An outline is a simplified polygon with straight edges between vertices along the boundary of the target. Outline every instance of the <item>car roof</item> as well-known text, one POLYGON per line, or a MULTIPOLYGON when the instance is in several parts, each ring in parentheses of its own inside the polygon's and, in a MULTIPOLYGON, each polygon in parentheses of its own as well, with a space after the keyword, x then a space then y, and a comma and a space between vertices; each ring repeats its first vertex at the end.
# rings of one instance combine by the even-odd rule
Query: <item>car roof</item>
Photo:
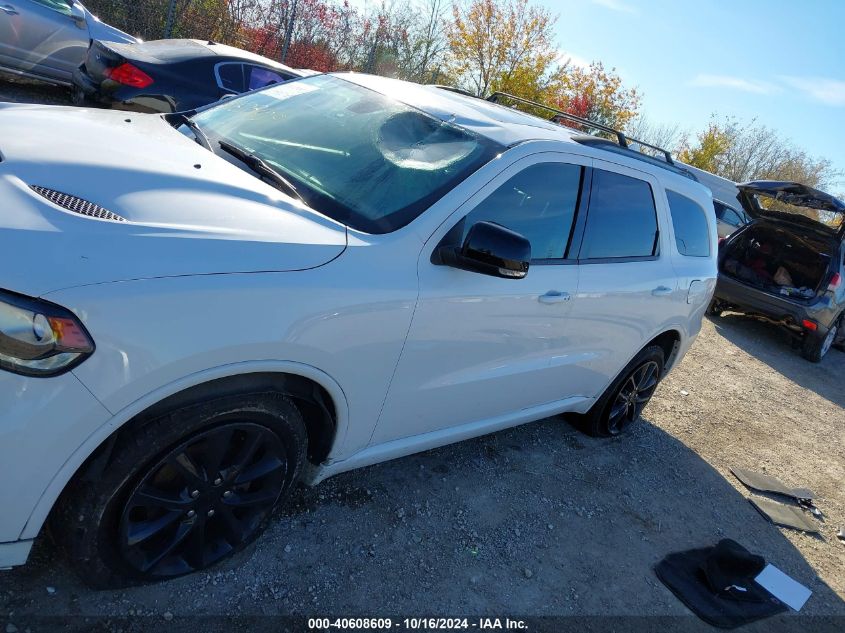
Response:
POLYGON ((695 178, 678 166, 665 163, 648 155, 615 145, 611 142, 590 135, 588 143, 583 140, 588 136, 581 132, 509 107, 433 85, 423 85, 385 77, 355 73, 330 73, 333 75, 360 85, 417 108, 441 120, 453 123, 491 139, 507 147, 530 141, 554 141, 580 148, 578 153, 587 156, 593 156, 645 171, 660 178, 687 180, 694 190, 703 189, 709 193, 708 189, 699 184, 695 178))
POLYGON ((206 42, 205 46, 215 54, 221 56, 236 58, 243 61, 252 62, 275 68, 299 76, 305 75, 306 73, 280 63, 272 59, 238 48, 227 45, 210 42, 206 42))
POLYGON ((238 48, 206 40, 186 39, 164 39, 116 45, 110 42, 106 45, 130 57, 137 58, 141 61, 154 61, 158 63, 176 63, 203 58, 224 57, 236 61, 252 62, 277 69, 300 77, 303 73, 273 60, 238 48))
POLYGON ((743 208, 738 198, 739 190, 735 182, 712 173, 678 161, 678 165, 689 171, 695 175, 699 182, 706 186, 713 194, 714 199, 724 205, 730 206, 735 209, 743 208))
POLYGON ((435 86, 417 84, 390 78, 356 73, 331 73, 334 75, 375 91, 419 109, 437 118, 460 126, 489 138, 505 146, 509 146, 528 140, 554 140, 575 144, 573 138, 578 132, 510 108, 477 98, 467 96, 435 86))

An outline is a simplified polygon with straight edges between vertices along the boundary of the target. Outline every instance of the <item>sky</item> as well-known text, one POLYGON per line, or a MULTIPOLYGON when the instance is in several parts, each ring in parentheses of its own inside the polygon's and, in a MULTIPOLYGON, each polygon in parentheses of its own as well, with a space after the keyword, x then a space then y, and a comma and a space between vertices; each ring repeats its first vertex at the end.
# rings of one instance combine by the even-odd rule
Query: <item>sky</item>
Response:
MULTIPOLYGON (((747 122, 752 119, 774 129, 812 156, 831 159, 838 170, 845 172, 845 37, 841 34, 845 21, 845 2, 836 0, 597 0, 535 0, 559 16, 555 27, 559 49, 576 63, 602 61, 606 67, 614 67, 627 86, 637 86, 643 93, 641 108, 651 122, 678 125, 692 133, 705 127, 712 114, 734 116, 747 122)), ((845 177, 841 179, 837 191, 845 191, 845 177)))

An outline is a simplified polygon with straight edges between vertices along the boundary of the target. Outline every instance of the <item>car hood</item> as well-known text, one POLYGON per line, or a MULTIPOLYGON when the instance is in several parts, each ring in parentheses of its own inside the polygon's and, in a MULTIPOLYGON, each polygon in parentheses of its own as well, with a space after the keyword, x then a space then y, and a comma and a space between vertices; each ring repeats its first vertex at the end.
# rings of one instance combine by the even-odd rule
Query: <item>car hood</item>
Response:
POLYGON ((168 125, 160 116, 51 106, 0 105, 0 287, 32 295, 84 284, 169 276, 302 270, 320 266, 339 256, 347 246, 346 227, 317 213, 202 147, 168 125))
POLYGON ((737 185, 743 207, 749 215, 756 218, 763 217, 798 224, 830 234, 836 234, 841 240, 845 235, 845 203, 827 193, 796 182, 761 180, 737 185), (767 209, 763 208, 757 201, 757 197, 764 197, 774 199, 798 207, 827 212, 833 217, 838 217, 840 223, 837 229, 807 216, 767 209))

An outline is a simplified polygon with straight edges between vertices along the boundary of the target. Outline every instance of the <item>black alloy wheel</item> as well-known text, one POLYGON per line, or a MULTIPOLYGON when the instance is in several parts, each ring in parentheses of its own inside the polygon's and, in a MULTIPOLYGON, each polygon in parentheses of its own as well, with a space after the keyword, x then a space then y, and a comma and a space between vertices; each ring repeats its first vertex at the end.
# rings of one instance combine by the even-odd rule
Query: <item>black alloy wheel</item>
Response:
POLYGON ((571 414, 566 417, 587 434, 598 437, 611 437, 620 435, 634 426, 656 389, 664 374, 665 352, 659 345, 649 345, 636 355, 605 390, 586 414, 571 414))
POLYGON ((656 361, 651 360, 642 364, 633 371, 622 384, 611 404, 607 422, 607 430, 609 435, 618 435, 639 418, 643 409, 651 398, 658 384, 661 369, 656 361))
POLYGON ((163 407, 132 419, 96 451, 68 484, 50 516, 49 531, 85 583, 97 589, 110 589, 172 578, 208 567, 246 548, 267 527, 274 505, 282 503, 298 480, 307 461, 308 436, 302 415, 291 397, 276 391, 241 392, 212 398, 199 394, 193 403, 189 399, 171 408, 163 407))
POLYGON ((279 437, 265 426, 246 422, 236 422, 220 425, 199 433, 171 450, 144 475, 125 503, 119 522, 119 547, 122 557, 132 569, 149 578, 168 578, 208 567, 239 548, 256 535, 285 487, 289 470, 286 450, 279 437))

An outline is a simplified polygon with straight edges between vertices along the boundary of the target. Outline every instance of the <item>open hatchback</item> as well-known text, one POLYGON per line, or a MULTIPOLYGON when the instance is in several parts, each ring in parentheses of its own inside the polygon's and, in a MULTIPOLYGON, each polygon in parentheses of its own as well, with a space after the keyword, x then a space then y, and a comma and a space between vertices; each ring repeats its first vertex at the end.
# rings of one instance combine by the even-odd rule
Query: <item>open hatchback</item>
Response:
POLYGON ((798 183, 775 181, 754 181, 739 185, 741 204, 753 221, 720 243, 719 276, 711 311, 715 314, 727 310, 741 312, 784 327, 800 339, 804 357, 818 363, 834 345, 840 347, 845 343, 845 329, 842 322, 845 305, 845 246, 845 203, 826 193, 798 183))

